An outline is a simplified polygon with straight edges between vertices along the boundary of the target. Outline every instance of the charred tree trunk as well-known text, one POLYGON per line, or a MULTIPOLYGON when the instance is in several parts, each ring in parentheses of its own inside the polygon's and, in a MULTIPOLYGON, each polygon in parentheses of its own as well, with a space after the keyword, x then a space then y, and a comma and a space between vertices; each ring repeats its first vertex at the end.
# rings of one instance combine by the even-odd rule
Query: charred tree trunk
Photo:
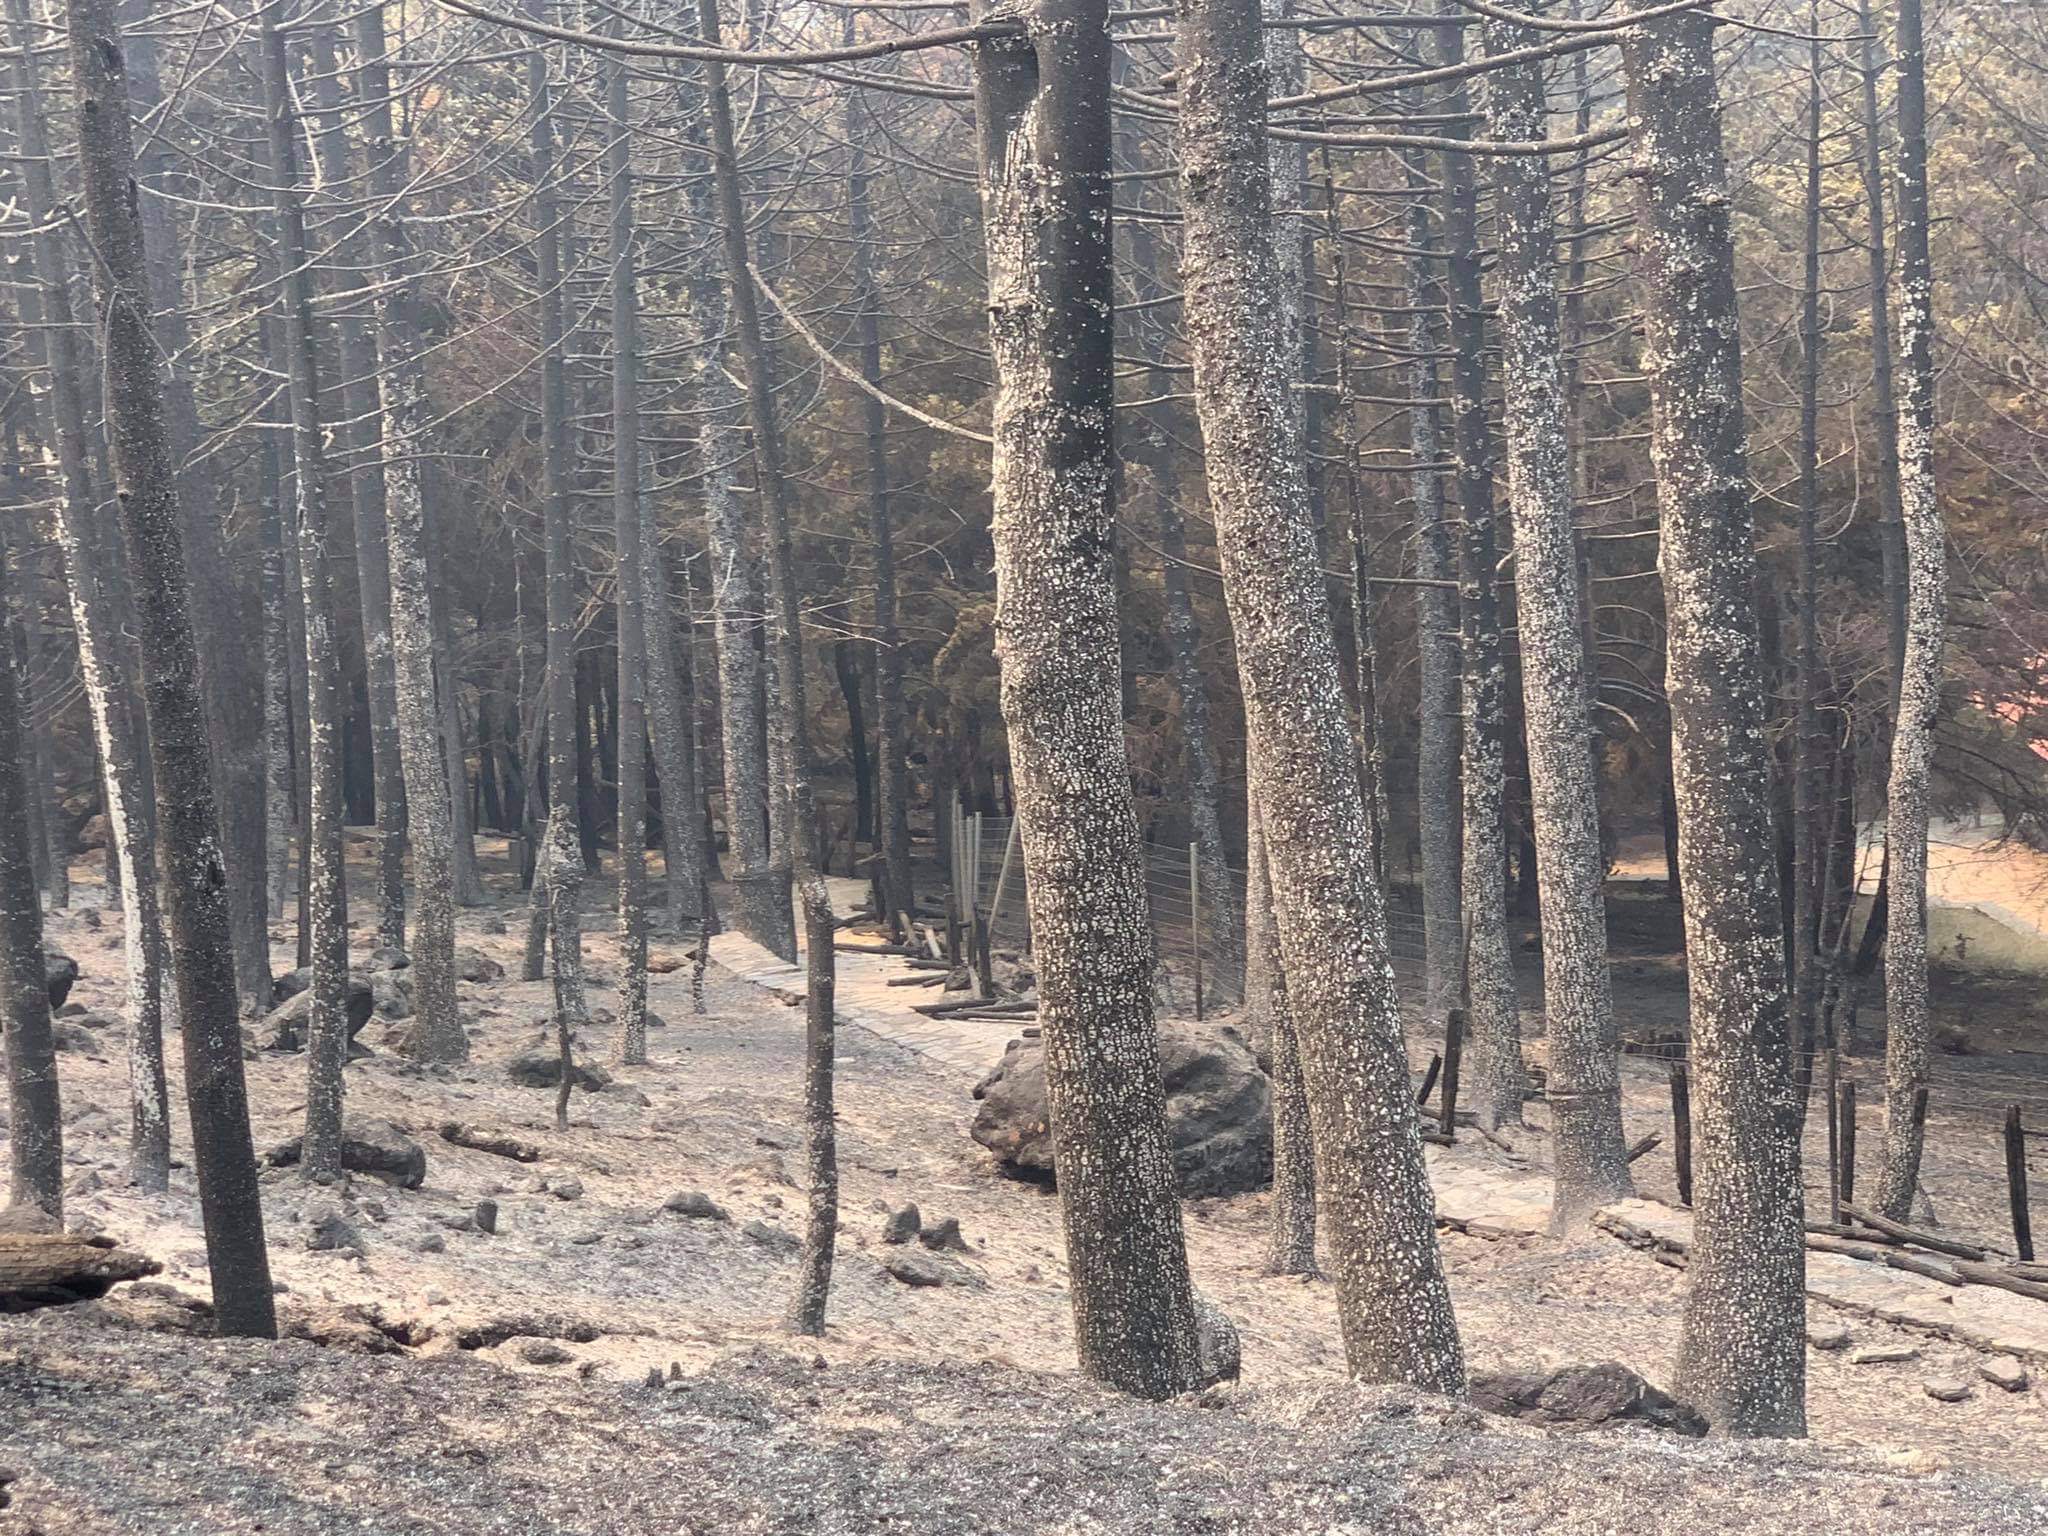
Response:
POLYGON ((84 199, 103 297, 108 429, 120 516, 131 558, 154 759, 164 896, 174 954, 192 1135, 216 1317, 222 1333, 274 1336, 275 1318, 243 1079, 233 944, 214 802, 206 718, 200 697, 198 653, 191 626, 172 457, 152 334, 143 235, 133 198, 134 158, 120 30, 107 0, 70 0, 67 8, 84 199))
POLYGON ((1635 23, 1621 35, 1630 115, 1635 128, 1636 223, 1653 412, 1652 448, 1661 506, 1661 561, 1668 629, 1667 668, 1690 990, 1695 1234, 1677 1388, 1722 1431, 1740 1435, 1803 1434, 1805 1383, 1803 1193, 1769 799, 1752 525, 1745 461, 1733 257, 1710 17, 1688 12, 1635 23))
POLYGON ((1027 8, 1030 34, 978 43, 973 66, 995 373, 993 477, 998 656, 1040 989, 1050 1106, 1079 1362, 1084 1373, 1138 1396, 1163 1398, 1189 1390, 1199 1381, 1195 1310, 1169 1149, 1152 1000, 1153 946, 1122 731, 1112 492, 1113 344, 1108 32, 1105 0, 1039 0, 1027 8))
POLYGON ((1264 151, 1265 67, 1257 0, 1180 0, 1178 42, 1185 308, 1210 489, 1245 702, 1250 793, 1258 806, 1287 985, 1312 1120, 1322 1214, 1337 1275, 1339 1317, 1352 1375, 1460 1394, 1466 1375, 1440 1256, 1388 949, 1384 897, 1377 883, 1294 413, 1289 404, 1297 363, 1280 345, 1268 165, 1264 151))
POLYGON ((1895 1221, 1908 1217, 1917 1184, 1925 1126, 1912 1108, 1926 1087, 1932 1032, 1928 990, 1927 880, 1931 765, 1940 698, 1946 630, 1945 540, 1936 490, 1933 448, 1935 398, 1925 62, 1920 0, 1899 0, 1895 18, 1898 89, 1898 340, 1901 370, 1898 435, 1906 610, 1887 798, 1886 827, 1889 897, 1885 958, 1887 1048, 1885 1152, 1872 1204, 1895 1221))
MULTIPOLYGON (((1619 1062, 1608 971, 1604 881, 1580 566, 1575 535, 1565 376, 1555 271, 1556 229, 1545 157, 1497 156, 1494 172, 1509 495, 1513 517, 1523 705, 1544 963, 1549 1075, 1546 1095, 1553 1121, 1554 1222, 1561 1227, 1632 1191, 1621 1118, 1619 1062)), ((1498 68, 1487 81, 1487 127, 1497 141, 1535 141, 1545 138, 1546 99, 1539 65, 1498 68)), ((1536 40, 1528 29, 1490 18, 1485 22, 1488 51, 1504 54, 1536 40)))

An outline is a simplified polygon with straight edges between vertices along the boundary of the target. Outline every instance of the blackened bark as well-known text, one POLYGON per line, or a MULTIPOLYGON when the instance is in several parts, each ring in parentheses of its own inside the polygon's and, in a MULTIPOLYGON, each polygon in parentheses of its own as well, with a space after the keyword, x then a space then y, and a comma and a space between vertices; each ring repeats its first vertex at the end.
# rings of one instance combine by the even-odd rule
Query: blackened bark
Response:
POLYGON ((1199 1377, 1194 1301, 1168 1144, 1152 999, 1153 947, 1122 730, 1112 491, 1113 343, 1108 29, 1105 0, 1042 0, 1001 10, 1025 21, 1027 36, 982 42, 974 50, 975 93, 996 389, 992 426, 997 648, 1039 980, 1049 1097, 1079 1362, 1084 1373, 1135 1394, 1159 1399, 1192 1389, 1199 1377))
MULTIPOLYGON (((1621 1118, 1618 1049, 1608 972, 1604 880, 1580 564, 1575 536, 1565 377, 1554 256, 1556 240, 1548 161, 1539 156, 1498 156, 1494 165, 1500 332, 1510 501, 1513 521, 1526 755, 1540 900, 1549 1072, 1546 1095, 1553 1121, 1554 1222, 1561 1227, 1632 1191, 1621 1118)), ((1539 65, 1498 68, 1486 81, 1487 128, 1496 141, 1533 141, 1545 138, 1546 99, 1539 65)), ((1538 40, 1531 30, 1487 17, 1487 50, 1503 54, 1538 40)))
POLYGON ((198 653, 191 626, 172 457, 151 328, 143 234, 133 199, 134 154, 119 28, 107 0, 69 0, 67 11, 87 223, 97 252, 104 321, 108 429, 119 509, 134 581, 154 760, 163 890, 173 947, 191 1124, 216 1318, 223 1333, 273 1336, 275 1319, 243 1077, 232 937, 215 811, 206 719, 200 696, 198 653))
MULTIPOLYGON (((59 1092, 44 960, 42 910, 29 836, 32 789, 28 776, 24 704, 10 643, 0 658, 0 1004, 4 1004, 9 1121, 10 1205, 38 1207, 53 1216, 62 1216, 64 1170, 59 1092)), ((8 628, 5 568, 0 568, 0 629, 8 628)))
POLYGON ((1386 935, 1385 901, 1372 867, 1370 842, 1294 412, 1288 406, 1298 361, 1281 345, 1265 132, 1266 79, 1257 0, 1180 0, 1178 33, 1184 301, 1210 492, 1245 701, 1249 791, 1259 808, 1287 986, 1309 1100, 1322 1216, 1337 1279, 1339 1315, 1350 1373, 1367 1380, 1402 1381, 1453 1394, 1464 1390, 1464 1365, 1438 1246, 1386 935))
POLYGON ((1692 12, 1636 23, 1621 35, 1630 115, 1635 131, 1636 222, 1661 519, 1661 565, 1668 626, 1667 665, 1690 989, 1695 1235, 1677 1386, 1721 1431, 1742 1435, 1803 1434, 1805 1382, 1803 1196, 1771 822, 1751 513, 1746 472, 1732 243, 1712 42, 1714 20, 1692 12))

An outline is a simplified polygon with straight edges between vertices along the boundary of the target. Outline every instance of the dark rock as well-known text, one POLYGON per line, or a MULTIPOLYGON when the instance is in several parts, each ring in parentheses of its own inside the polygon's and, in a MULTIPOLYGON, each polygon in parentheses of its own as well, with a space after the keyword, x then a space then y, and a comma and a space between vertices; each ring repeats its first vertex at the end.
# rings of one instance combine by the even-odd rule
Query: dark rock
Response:
MULTIPOLYGON (((1165 1022, 1158 1027, 1171 1151, 1182 1193, 1188 1197, 1239 1193, 1263 1187, 1270 1178, 1272 1139, 1269 1085, 1244 1039, 1233 1027, 1213 1023, 1165 1022)), ((1014 1040, 1000 1063, 973 1091, 981 1105, 971 1128, 972 1137, 1014 1171, 1042 1177, 1053 1173, 1053 1146, 1049 1126, 1042 1040, 1014 1040)))
POLYGON ((440 1234, 431 1232, 418 1237, 413 1244, 414 1251, 424 1254, 436 1254, 444 1252, 446 1248, 446 1240, 440 1234))
POLYGON ((72 957, 59 951, 46 949, 44 953, 44 965, 49 1004, 53 1010, 63 1006, 70 991, 80 974, 79 964, 72 957))
POLYGON ((498 1208, 496 1201, 486 1198, 478 1201, 474 1207, 473 1218, 475 1229, 488 1235, 497 1231, 498 1208))
POLYGON ((918 1239, 923 1246, 935 1252, 949 1252, 966 1253, 970 1251, 962 1233, 958 1218, 948 1217, 918 1233, 918 1239))
POLYGON ((409 956, 403 949, 391 946, 383 946, 371 951, 364 963, 371 972, 401 970, 409 967, 411 963, 409 956))
POLYGON ((415 1014, 411 994, 399 979, 401 973, 386 970, 370 971, 368 978, 372 996, 374 1013, 377 1017, 394 1021, 410 1019, 415 1014))
MULTIPOLYGON (((509 1080, 520 1086, 550 1088, 558 1086, 561 1076, 561 1064, 558 1049, 546 1048, 526 1051, 515 1057, 507 1064, 506 1073, 509 1080)), ((573 1064, 575 1086, 594 1092, 601 1091, 613 1081, 611 1074, 601 1066, 578 1058, 573 1064)))
POLYGON ((503 966, 472 946, 457 946, 454 953, 455 973, 460 980, 470 982, 485 982, 500 979, 505 974, 503 966))
POLYGON ((1707 1433, 1707 1422, 1695 1409, 1655 1387, 1621 1364, 1609 1361, 1590 1365, 1568 1365, 1546 1372, 1477 1374, 1470 1383, 1471 1402, 1480 1409, 1535 1423, 1564 1428, 1588 1428, 1607 1424, 1634 1423, 1696 1437, 1707 1433))
POLYGON ((65 1010, 79 1028, 96 1031, 103 1031, 122 1027, 123 1021, 116 1015, 104 1012, 80 1009, 74 1004, 65 1010))
MULTIPOLYGON (((386 1120, 365 1118, 348 1120, 344 1123, 340 1162, 345 1170, 373 1175, 397 1187, 413 1190, 423 1184, 427 1165, 424 1147, 386 1120)), ((293 1166, 300 1162, 303 1151, 303 1135, 296 1135, 268 1149, 264 1157, 272 1166, 293 1166)))
POLYGON ((522 1342, 516 1352, 522 1361, 528 1364, 546 1366, 566 1363, 574 1358, 571 1352, 552 1340, 544 1339, 535 1339, 522 1342))
POLYGON ((74 1021, 66 1018, 52 1021, 51 1034, 53 1047, 57 1052, 76 1053, 94 1057, 102 1056, 101 1043, 97 1036, 74 1021))
MULTIPOLYGON (((265 1050, 295 1052, 305 1049, 313 1000, 310 987, 302 987, 292 993, 262 1021, 258 1028, 258 1044, 265 1050)), ((375 996, 370 981, 363 973, 351 971, 347 978, 346 997, 348 1037, 352 1043, 371 1016, 375 1003, 375 996)))
POLYGON ((730 1220, 729 1214, 706 1194, 700 1191, 689 1191, 672 1194, 663 1203, 664 1210, 695 1220, 725 1222, 730 1220))
POLYGON ((784 1229, 758 1220, 747 1222, 741 1229, 741 1235, 751 1241, 774 1252, 780 1253, 795 1252, 800 1246, 800 1241, 796 1235, 784 1229))
POLYGON ((579 1201, 584 1195, 584 1187, 580 1180, 572 1176, 552 1177, 546 1183, 546 1191, 557 1199, 567 1202, 579 1201))
POLYGON ((947 1271, 939 1262, 912 1248, 886 1254, 881 1261, 882 1270, 904 1285, 914 1288, 930 1288, 943 1286, 947 1279, 947 1271))
POLYGON ((882 1238, 883 1243, 895 1245, 905 1244, 921 1232, 921 1212, 913 1202, 890 1214, 883 1229, 882 1238))
POLYGON ((336 1207, 322 1205, 308 1209, 305 1245, 310 1252, 354 1252, 360 1254, 363 1250, 363 1240, 360 1233, 336 1207))

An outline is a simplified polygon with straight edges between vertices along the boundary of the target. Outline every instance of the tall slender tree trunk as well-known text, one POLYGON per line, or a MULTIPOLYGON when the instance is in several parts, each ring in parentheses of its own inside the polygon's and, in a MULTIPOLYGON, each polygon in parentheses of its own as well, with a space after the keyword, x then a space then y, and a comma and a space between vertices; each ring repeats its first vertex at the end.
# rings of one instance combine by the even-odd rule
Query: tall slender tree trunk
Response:
POLYGON ((107 0, 68 0, 67 13, 84 199, 103 300, 108 427, 117 502, 131 560, 154 759, 164 896, 174 954, 188 1099, 215 1314, 222 1333, 273 1336, 275 1320, 242 1069, 232 936, 213 794, 209 740, 199 684, 199 657, 190 620, 175 479, 151 322, 144 240, 133 194, 135 167, 120 30, 107 0))
MULTIPOLYGON (((244 638, 259 620, 260 604, 236 579, 218 512, 224 501, 218 476, 200 450, 201 430, 194 391, 187 373, 173 368, 164 378, 165 408, 179 480, 179 507, 195 601, 191 614, 200 651, 214 760, 216 795, 228 880, 238 986, 244 1010, 259 1010, 268 1005, 271 976, 265 887, 267 830, 264 692, 260 652, 244 638)), ((163 356, 190 357, 194 346, 167 199, 154 195, 140 198, 155 331, 163 356)), ((164 99, 151 27, 128 28, 128 79, 138 117, 162 112, 164 99)), ((170 132, 148 133, 136 165, 140 183, 160 193, 174 185, 177 177, 170 132)))
MULTIPOLYGON (((1553 1119, 1554 1220, 1560 1227, 1631 1191, 1621 1116, 1618 1050, 1608 973, 1604 881, 1580 565, 1575 536, 1565 377, 1555 272, 1556 231, 1546 157, 1496 156, 1494 169, 1508 482, 1513 520, 1523 702, 1542 929, 1549 1074, 1546 1095, 1553 1119)), ((1498 141, 1533 141, 1545 138, 1546 98, 1539 65, 1498 68, 1486 81, 1487 127, 1498 141)), ((1490 17, 1485 22, 1488 51, 1501 54, 1531 43, 1534 32, 1490 17)))
POLYGON ((1904 550, 1906 613, 1887 797, 1886 841, 1889 887, 1889 922, 1885 951, 1886 1023, 1886 1138, 1874 1205, 1895 1220, 1908 1216, 1918 1179, 1925 1125, 1913 1114, 1916 1095, 1927 1086, 1932 1031, 1928 989, 1927 879, 1931 767, 1946 638, 1945 543, 1936 490, 1933 445, 1935 398, 1925 62, 1920 0, 1898 0, 1895 48, 1898 83, 1898 346, 1901 370, 1897 436, 1904 550))
MULTIPOLYGON (((1457 543, 1458 604, 1463 666, 1462 855, 1463 984, 1473 1105, 1484 1126, 1519 1122, 1528 1081, 1521 1050, 1519 1008, 1508 932, 1505 888, 1506 684, 1495 577, 1498 560, 1492 441, 1487 404, 1486 330, 1473 156, 1452 151, 1439 156, 1448 280, 1452 436, 1461 523, 1457 543)), ((1445 64, 1456 66, 1465 58, 1460 26, 1437 28, 1437 52, 1445 64)), ((1446 95, 1445 108, 1455 118, 1467 111, 1467 94, 1460 81, 1446 95)), ((1445 15, 1464 16, 1455 0, 1442 0, 1445 15)))
MULTIPOLYGON (((886 910, 876 916, 893 925, 895 913, 915 913, 915 894, 908 815, 909 790, 904 648, 897 615, 897 594, 885 411, 880 400, 864 392, 861 399, 865 486, 873 568, 876 724, 875 825, 886 910)), ((848 192, 849 237, 862 256, 856 322, 860 375, 872 387, 881 382, 880 297, 873 244, 868 155, 868 103, 858 92, 847 93, 848 192)), ((847 11, 844 36, 855 37, 856 13, 847 11)))
POLYGON ((1308 500, 1301 439, 1289 401, 1296 363, 1280 349, 1268 162, 1263 150, 1267 82, 1257 0, 1180 0, 1178 37, 1184 302, 1212 504, 1245 701, 1249 791, 1258 806, 1287 985, 1311 1113, 1321 1212, 1337 1274, 1339 1319, 1352 1375, 1461 1393, 1464 1365, 1434 1227, 1378 882, 1339 672, 1333 624, 1308 500))
MULTIPOLYGON (((44 958, 42 910, 29 834, 32 789, 26 769, 29 758, 24 704, 11 643, 0 657, 0 1001, 3 1005, 8 1097, 9 1205, 38 1207, 52 1216, 62 1216, 64 1170, 59 1092, 44 958)), ((0 629, 9 628, 6 586, 12 558, 0 562, 0 629)))
POLYGON ((612 416, 612 468, 617 607, 617 890, 620 954, 619 1057, 626 1064, 646 1063, 648 929, 646 907, 646 612, 639 399, 639 329, 629 86, 624 59, 613 55, 606 61, 608 135, 605 163, 609 205, 609 290, 613 391, 612 416))
POLYGON ((300 578, 305 625, 309 814, 302 830, 313 999, 308 1023, 306 1127, 301 1171, 311 1180, 339 1176, 344 1068, 347 1053, 346 986, 348 968, 342 756, 343 696, 330 567, 325 423, 298 156, 300 124, 284 35, 272 10, 261 17, 261 53, 273 212, 278 242, 279 295, 291 422, 300 578))
POLYGON ((452 678, 439 673, 428 549, 433 537, 423 485, 423 457, 431 448, 413 285, 417 277, 411 240, 399 211, 406 182, 403 152, 393 129, 393 91, 382 5, 371 2, 353 14, 361 120, 371 191, 382 211, 373 225, 378 275, 378 351, 391 619, 399 752, 403 777, 413 881, 411 956, 416 1021, 407 1049, 423 1061, 465 1060, 469 1044, 457 1008, 454 967, 455 907, 459 892, 454 799, 466 789, 458 768, 452 776, 442 750, 447 707, 452 701, 452 678))
POLYGON ((1049 1100, 1079 1361, 1084 1373, 1139 1396, 1162 1398, 1192 1389, 1199 1379, 1194 1300, 1168 1143, 1152 998, 1153 945, 1122 733, 1112 491, 1113 347, 1108 27, 1105 0, 1039 0, 1027 8, 1030 35, 978 43, 974 64, 992 351, 996 368, 993 474, 997 647, 1040 990, 1049 1100))
POLYGON ((704 885, 704 826, 697 760, 684 679, 678 665, 671 563, 652 513, 651 498, 643 497, 642 548, 649 734, 660 779, 667 923, 672 935, 693 936, 700 925, 704 885))
POLYGON ((1668 626, 1667 678, 1690 992, 1695 1232, 1677 1387, 1722 1431, 1740 1435, 1803 1434, 1805 1378, 1803 1196, 1771 818, 1758 621, 1752 599, 1756 569, 1743 437, 1741 370, 1727 185, 1712 44, 1714 20, 1695 11, 1636 22, 1621 35, 1630 115, 1635 128, 1636 224, 1653 414, 1652 451, 1660 498, 1661 566, 1668 626))
MULTIPOLYGON (((766 517, 765 544, 775 611, 774 641, 788 802, 788 852, 804 914, 807 984, 804 1086, 807 1206, 797 1285, 788 1314, 789 1327, 801 1335, 822 1335, 833 1266, 839 1198, 834 1111, 835 1035, 835 918, 820 865, 807 718, 800 607, 792 546, 792 513, 770 359, 763 336, 750 267, 744 202, 724 65, 710 61, 704 70, 720 230, 731 294, 734 331, 744 372, 756 470, 766 517)), ((698 0, 703 40, 716 48, 721 33, 716 0, 698 0)))
POLYGON ((146 1191, 168 1186, 170 1133, 163 1053, 162 970, 164 955, 156 860, 141 762, 143 718, 102 576, 106 552, 99 537, 96 490, 87 465, 86 411, 79 388, 90 367, 78 344, 66 259, 54 222, 57 216, 48 123, 36 59, 38 37, 25 0, 7 0, 6 11, 16 52, 12 70, 25 209, 40 228, 30 242, 36 285, 23 293, 22 308, 28 332, 42 338, 30 361, 48 371, 47 408, 41 429, 55 450, 60 480, 55 519, 84 685, 100 762, 111 854, 120 892, 127 979, 132 1177, 146 1191))
POLYGON ((1272 1217, 1266 1266, 1269 1273, 1303 1275, 1316 1273, 1316 1173, 1311 1122, 1298 1042, 1288 1005, 1284 965, 1259 814, 1255 804, 1248 808, 1245 1008, 1253 1039, 1265 1049, 1272 1089, 1273 1140, 1272 1217))

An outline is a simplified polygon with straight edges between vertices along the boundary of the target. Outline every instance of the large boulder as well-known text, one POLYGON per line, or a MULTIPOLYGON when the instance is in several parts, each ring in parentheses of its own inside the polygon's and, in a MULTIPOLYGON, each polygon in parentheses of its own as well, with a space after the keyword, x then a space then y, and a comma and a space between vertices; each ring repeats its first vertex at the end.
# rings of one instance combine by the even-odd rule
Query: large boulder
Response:
MULTIPOLYGON (((1160 1024, 1158 1032, 1167 1100, 1168 1131, 1174 1165, 1184 1196, 1207 1196, 1245 1192, 1265 1186, 1271 1176, 1272 1134, 1269 1085, 1241 1033, 1228 1025, 1179 1021, 1160 1024)), ((1013 1041, 1001 1062, 973 1091, 981 1106, 970 1129, 974 1139, 1018 1173, 1045 1176, 1054 1173, 1042 1040, 1033 1038, 1013 1041)))
POLYGON ((1637 1424, 1695 1437, 1705 1435, 1708 1423, 1693 1408, 1657 1388, 1621 1364, 1611 1361, 1588 1365, 1567 1365, 1549 1371, 1478 1374, 1469 1382, 1472 1403, 1483 1410, 1557 1428, 1581 1429, 1614 1424, 1637 1424))
POLYGON ((495 960, 472 946, 457 945, 454 952, 454 972, 460 980, 470 982, 486 982, 498 980, 504 976, 504 967, 495 960))
MULTIPOLYGON (((299 1052, 306 1047, 313 997, 309 987, 294 992, 265 1018, 258 1032, 259 1043, 264 1050, 299 1052)), ((368 979, 358 972, 351 971, 348 976, 346 990, 348 1034, 351 1045, 370 1017, 375 1003, 375 995, 368 979)))
MULTIPOLYGON (((557 1087, 561 1081, 562 1067, 558 1047, 542 1047, 523 1052, 507 1063, 506 1073, 509 1080, 519 1086, 543 1088, 557 1087)), ((573 1062, 574 1086, 590 1092, 602 1091, 613 1083, 613 1077, 603 1067, 579 1058, 573 1062)))
MULTIPOLYGON (((340 1164, 347 1171, 371 1174, 399 1188, 418 1189, 425 1179, 427 1161, 423 1146, 385 1119, 351 1118, 344 1122, 340 1164)), ((268 1149, 264 1159, 273 1166, 294 1166, 300 1162, 303 1151, 303 1136, 296 1135, 268 1149)))
POLYGON ((75 959, 61 952, 45 949, 44 964, 49 1003, 52 1010, 62 1007, 80 974, 80 968, 75 959))

